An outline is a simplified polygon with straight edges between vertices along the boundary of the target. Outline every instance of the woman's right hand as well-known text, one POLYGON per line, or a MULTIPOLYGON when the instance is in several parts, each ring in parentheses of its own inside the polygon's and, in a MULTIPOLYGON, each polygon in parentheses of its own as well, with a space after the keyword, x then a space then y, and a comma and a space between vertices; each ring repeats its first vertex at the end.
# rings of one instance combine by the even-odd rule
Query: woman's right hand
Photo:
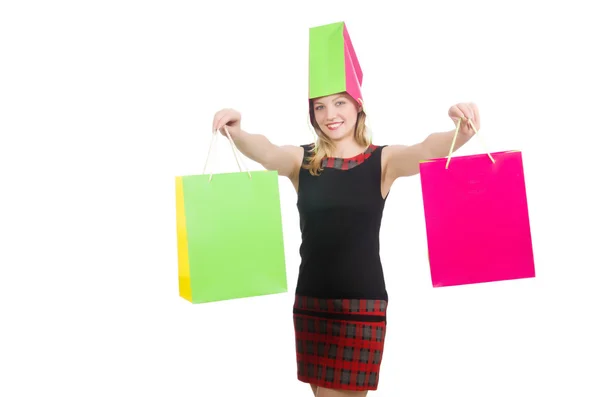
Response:
POLYGON ((213 121, 213 132, 220 131, 223 136, 227 137, 225 126, 227 129, 233 140, 241 134, 241 113, 233 109, 222 109, 215 114, 213 121))

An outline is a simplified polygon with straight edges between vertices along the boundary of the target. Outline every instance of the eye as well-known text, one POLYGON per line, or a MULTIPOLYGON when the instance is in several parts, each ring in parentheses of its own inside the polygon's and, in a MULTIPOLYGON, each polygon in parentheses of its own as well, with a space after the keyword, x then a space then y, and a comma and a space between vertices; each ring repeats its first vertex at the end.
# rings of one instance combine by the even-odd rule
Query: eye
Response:
POLYGON ((323 106, 321 105, 319 105, 315 107, 315 110, 321 110, 323 106))
POLYGON ((345 101, 339 101, 335 104, 337 105, 340 106, 346 103, 345 102, 345 101))

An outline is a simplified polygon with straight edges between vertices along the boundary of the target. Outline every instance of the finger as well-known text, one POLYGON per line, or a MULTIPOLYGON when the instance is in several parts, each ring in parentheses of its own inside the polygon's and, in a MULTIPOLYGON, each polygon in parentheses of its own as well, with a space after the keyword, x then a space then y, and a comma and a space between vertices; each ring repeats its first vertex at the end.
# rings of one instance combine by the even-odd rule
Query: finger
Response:
POLYGON ((450 117, 454 119, 458 119, 463 117, 463 113, 462 112, 457 105, 453 105, 450 109, 449 114, 450 117))
POLYGON ((221 111, 216 112, 213 118, 213 132, 216 132, 218 128, 217 129, 220 118, 221 119, 224 112, 224 110, 219 110, 221 111))
POLYGON ((474 114, 472 110, 469 105, 465 103, 460 103, 462 104, 458 104, 459 109, 460 109, 466 119, 472 119, 474 118, 474 114))
POLYGON ((225 125, 230 121, 231 117, 228 113, 225 113, 221 115, 221 116, 217 121, 217 125, 216 129, 222 131, 220 132, 224 132, 222 129, 224 125, 225 125))
POLYGON ((231 109, 224 109, 219 112, 218 113, 215 117, 216 123, 215 121, 214 131, 220 130, 226 124, 231 122, 234 117, 234 114, 231 109))
POLYGON ((463 113, 457 105, 453 105, 450 110, 449 112, 449 116, 452 118, 455 123, 457 123, 459 119, 464 119, 464 117, 465 117, 463 113))

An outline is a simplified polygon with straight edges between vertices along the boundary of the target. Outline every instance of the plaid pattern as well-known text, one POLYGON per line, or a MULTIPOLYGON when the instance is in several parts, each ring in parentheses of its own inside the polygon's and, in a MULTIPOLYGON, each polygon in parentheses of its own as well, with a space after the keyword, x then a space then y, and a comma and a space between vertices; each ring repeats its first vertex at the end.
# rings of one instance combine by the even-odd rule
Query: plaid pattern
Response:
POLYGON ((294 313, 294 325, 296 341, 297 363, 297 375, 299 380, 311 384, 334 389, 363 391, 377 389, 379 378, 379 370, 382 360, 386 330, 385 320, 362 321, 340 320, 322 317, 327 313, 366 314, 377 316, 385 316, 387 305, 386 301, 376 300, 338 299, 319 299, 303 297, 296 297, 294 308, 304 310, 311 310, 312 315, 294 313))
MULTIPOLYGON (((353 168, 367 160, 371 156, 373 152, 378 146, 371 144, 364 152, 356 156, 349 158, 324 157, 321 163, 321 167, 326 168, 334 168, 342 170, 347 170, 353 168)), ((310 144, 308 147, 309 151, 314 148, 314 144, 310 144)), ((305 158, 304 163, 308 164, 310 160, 309 158, 305 158)))
POLYGON ((335 313, 343 313, 360 314, 385 316, 387 307, 387 303, 385 300, 359 299, 324 299, 300 296, 296 296, 295 301, 294 308, 304 310, 309 310, 314 312, 335 313))

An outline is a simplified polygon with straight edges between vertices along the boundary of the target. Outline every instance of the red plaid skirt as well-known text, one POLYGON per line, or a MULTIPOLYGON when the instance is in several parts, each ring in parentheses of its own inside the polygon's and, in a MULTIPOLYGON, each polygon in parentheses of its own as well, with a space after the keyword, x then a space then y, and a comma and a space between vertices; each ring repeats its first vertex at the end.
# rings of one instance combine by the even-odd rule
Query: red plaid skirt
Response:
POLYGON ((293 316, 296 342, 297 364, 297 376, 300 381, 318 386, 334 389, 360 391, 377 389, 386 333, 386 323, 385 316, 388 302, 381 300, 340 299, 321 299, 296 296, 293 316))

